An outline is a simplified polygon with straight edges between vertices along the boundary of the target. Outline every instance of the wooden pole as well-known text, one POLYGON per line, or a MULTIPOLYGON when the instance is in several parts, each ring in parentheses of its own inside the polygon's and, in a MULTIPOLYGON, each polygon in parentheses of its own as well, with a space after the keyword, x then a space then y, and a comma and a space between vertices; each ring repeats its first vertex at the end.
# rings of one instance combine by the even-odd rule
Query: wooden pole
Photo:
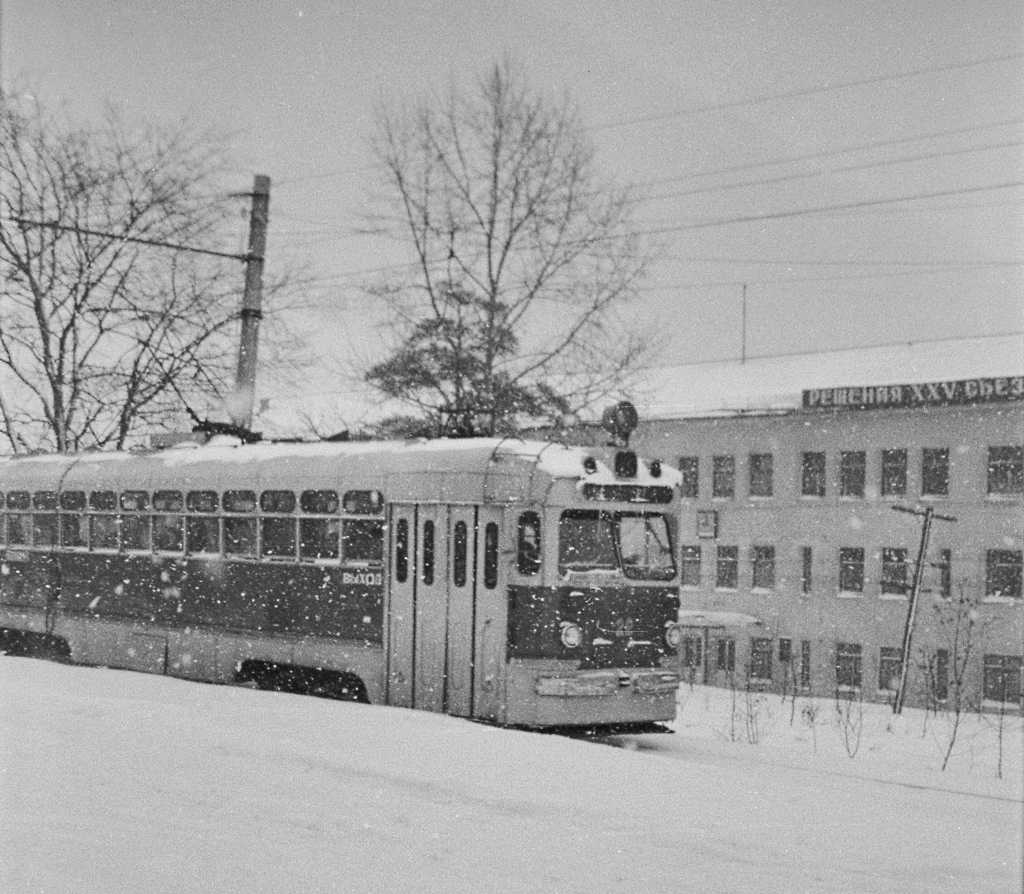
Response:
POLYGON ((911 590, 901 649, 901 666, 899 683, 893 706, 893 714, 900 714, 904 703, 909 667, 911 646, 915 622, 932 523, 935 518, 955 522, 956 518, 936 514, 930 505, 923 510, 892 506, 894 510, 923 517, 920 543, 911 590))
POLYGON ((259 323, 262 317, 262 308, 263 272, 269 209, 270 177, 256 174, 254 181, 249 229, 248 252, 246 259, 245 282, 241 314, 241 330, 235 388, 230 408, 232 423, 239 428, 249 429, 252 424, 256 376, 259 323))

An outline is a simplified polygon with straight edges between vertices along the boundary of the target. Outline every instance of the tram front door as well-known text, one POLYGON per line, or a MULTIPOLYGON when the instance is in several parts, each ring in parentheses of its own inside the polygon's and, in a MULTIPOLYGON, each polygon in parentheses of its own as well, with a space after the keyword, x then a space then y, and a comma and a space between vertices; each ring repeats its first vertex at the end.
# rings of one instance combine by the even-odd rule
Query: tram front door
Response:
MULTIPOLYGON (((387 700, 389 704, 465 716, 487 716, 491 711, 477 704, 482 678, 477 671, 486 665, 493 680, 496 655, 486 654, 495 650, 493 630, 489 637, 481 634, 495 625, 489 603, 493 599, 481 600, 484 591, 491 594, 496 587, 483 588, 485 538, 484 519, 493 511, 486 507, 446 504, 398 504, 391 506, 386 649, 387 700)), ((493 539, 498 525, 493 521, 487 526, 493 539)))

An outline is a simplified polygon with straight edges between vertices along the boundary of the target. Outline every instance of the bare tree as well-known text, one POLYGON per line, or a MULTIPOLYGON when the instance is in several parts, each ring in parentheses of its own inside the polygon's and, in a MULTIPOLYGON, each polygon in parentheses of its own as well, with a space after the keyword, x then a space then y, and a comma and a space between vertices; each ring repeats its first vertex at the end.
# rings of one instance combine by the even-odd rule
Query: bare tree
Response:
POLYGON ((552 102, 524 85, 521 74, 507 62, 496 65, 467 92, 456 89, 380 115, 374 150, 385 173, 376 227, 399 238, 412 248, 414 274, 373 290, 386 300, 391 316, 392 353, 365 373, 365 380, 388 396, 402 402, 440 434, 491 434, 511 432, 525 419, 548 421, 593 405, 626 387, 652 341, 625 322, 623 313, 650 262, 632 224, 633 204, 629 193, 601 182, 592 148, 572 107, 552 102))
POLYGON ((186 128, 131 128, 112 109, 98 125, 82 126, 46 112, 29 97, 4 96, 0 110, 0 425, 11 450, 45 448, 63 451, 106 446, 125 447, 143 431, 165 426, 180 417, 181 398, 207 405, 226 392, 232 369, 242 280, 238 261, 214 253, 233 232, 228 219, 238 206, 219 189, 223 166, 216 141, 186 128), (208 247, 208 255, 175 249, 181 245, 208 247))
POLYGON ((943 753, 942 771, 946 769, 955 748, 964 715, 972 710, 977 701, 977 680, 972 678, 971 671, 977 649, 988 624, 979 611, 979 595, 969 590, 967 582, 961 580, 955 594, 946 599, 936 599, 934 603, 934 616, 935 642, 944 652, 941 670, 937 653, 920 652, 920 664, 924 667, 926 684, 929 689, 929 701, 937 717, 945 719, 945 734, 939 743, 943 753))

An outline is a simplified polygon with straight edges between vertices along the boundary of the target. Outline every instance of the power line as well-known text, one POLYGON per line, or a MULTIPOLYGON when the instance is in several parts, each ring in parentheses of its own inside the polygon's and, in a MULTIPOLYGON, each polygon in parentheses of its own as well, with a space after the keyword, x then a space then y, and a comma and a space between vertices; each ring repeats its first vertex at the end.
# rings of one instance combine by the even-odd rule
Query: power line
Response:
POLYGON ((1014 148, 1023 145, 1019 140, 1010 142, 921 154, 907 157, 868 162, 825 170, 787 174, 760 180, 749 180, 712 186, 700 187, 684 190, 647 196, 637 201, 649 202, 694 195, 720 192, 742 188, 767 186, 772 184, 815 177, 823 177, 852 172, 937 159, 1008 148, 1014 148))
MULTIPOLYGON (((983 340, 1024 336, 1024 331, 1014 330, 1002 332, 967 336, 949 336, 924 339, 882 342, 843 348, 815 349, 800 351, 758 355, 747 355, 746 360, 773 359, 824 355, 891 347, 895 348, 903 346, 910 347, 917 345, 959 342, 971 340, 983 340)), ((739 358, 729 358, 714 360, 689 361, 678 363, 651 364, 643 365, 639 369, 648 371, 715 365, 739 362, 739 358)))
POLYGON ((914 194, 884 199, 870 200, 812 208, 775 212, 675 225, 669 225, 635 231, 632 235, 657 235, 666 233, 780 219, 896 203, 917 200, 1024 186, 1024 181, 1012 181, 1006 183, 914 194))
POLYGON ((1 218, 23 226, 27 226, 111 239, 120 242, 143 244, 158 247, 198 254, 227 258, 245 262, 253 257, 249 254, 241 254, 198 248, 180 244, 95 230, 48 221, 35 221, 19 217, 1 218))
POLYGON ((1024 124, 1024 118, 1001 119, 1003 120, 987 124, 943 130, 911 137, 873 141, 841 148, 801 155, 779 157, 763 161, 751 162, 710 170, 693 172, 668 178, 637 182, 632 186, 643 187, 716 176, 764 167, 768 167, 813 160, 852 153, 892 147, 911 143, 1009 126, 1024 124))
POLYGON ((624 119, 590 127, 596 131, 653 122, 702 113, 728 110, 780 100, 822 94, 864 86, 987 65, 1024 58, 1024 53, 1014 53, 976 61, 935 66, 892 75, 883 75, 829 86, 806 88, 727 102, 683 108, 670 112, 624 119))

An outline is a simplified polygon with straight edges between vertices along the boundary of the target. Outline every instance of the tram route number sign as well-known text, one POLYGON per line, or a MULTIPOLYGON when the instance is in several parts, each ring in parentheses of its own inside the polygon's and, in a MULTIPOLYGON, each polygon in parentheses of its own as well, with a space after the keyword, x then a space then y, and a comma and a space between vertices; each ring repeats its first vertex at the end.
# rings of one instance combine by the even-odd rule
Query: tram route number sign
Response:
POLYGON ((843 387, 803 390, 803 409, 871 409, 912 408, 926 406, 951 406, 1024 401, 1024 375, 934 382, 933 383, 843 387))

